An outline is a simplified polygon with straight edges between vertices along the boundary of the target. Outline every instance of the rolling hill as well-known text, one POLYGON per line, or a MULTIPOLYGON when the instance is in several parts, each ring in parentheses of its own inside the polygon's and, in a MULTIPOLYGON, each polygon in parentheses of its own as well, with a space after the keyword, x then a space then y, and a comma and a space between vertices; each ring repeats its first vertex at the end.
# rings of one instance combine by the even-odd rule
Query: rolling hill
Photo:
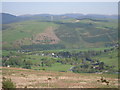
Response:
MULTIPOLYGON (((51 21, 50 16, 52 15, 46 14, 47 15, 41 14, 43 15, 23 16, 15 16, 7 14, 3 14, 3 23, 2 29, 3 37, 3 49, 16 48, 26 47, 30 45, 34 45, 32 46, 35 47, 41 45, 58 44, 57 47, 61 46, 65 48, 86 48, 103 47, 113 45, 117 43, 118 36, 118 32, 117 27, 118 29, 117 20, 115 19, 97 19, 86 18, 80 19, 74 19, 79 16, 77 13, 76 17, 74 17, 70 16, 75 14, 69 14, 71 15, 66 14, 65 16, 69 17, 69 18, 58 19, 51 21), (24 18, 25 19, 20 19, 20 18, 24 18), (44 18, 47 17, 46 19, 44 18)), ((60 17, 60 16, 61 15, 57 16, 55 17, 60 17)))

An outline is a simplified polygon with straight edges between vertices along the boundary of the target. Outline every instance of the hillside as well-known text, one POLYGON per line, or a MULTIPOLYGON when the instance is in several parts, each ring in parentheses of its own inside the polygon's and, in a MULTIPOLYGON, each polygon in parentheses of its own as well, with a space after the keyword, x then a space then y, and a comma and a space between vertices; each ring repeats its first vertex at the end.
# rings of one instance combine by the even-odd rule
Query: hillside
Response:
MULTIPOLYGON (((50 20, 46 21, 45 19, 41 19, 37 17, 47 17, 47 15, 34 15, 35 18, 38 18, 33 20, 31 19, 27 19, 22 21, 7 24, 3 24, 2 31, 3 29, 3 47, 4 49, 17 48, 26 47, 31 47, 31 45, 33 45, 32 47, 36 47, 42 44, 49 44, 54 45, 52 44, 57 44, 57 47, 61 46, 65 48, 87 48, 102 47, 111 46, 112 43, 113 45, 117 43, 118 35, 118 33, 117 28, 118 28, 117 21, 116 19, 104 19, 106 20, 100 19, 91 19, 87 18, 79 19, 72 18, 62 19, 56 21, 52 21, 50 20)), ((34 16, 28 16, 27 17, 31 18, 34 16)), ((22 18, 24 17, 25 19, 25 16, 21 16, 22 18)), ((12 17, 14 17, 13 15, 12 17)), ((27 49, 29 48, 25 48, 27 49)), ((61 49, 63 49, 62 47, 61 49)))
MULTIPOLYGON (((46 22, 29 21, 28 21, 24 21, 24 22, 9 24, 7 25, 3 25, 3 29, 5 27, 7 28, 3 30, 3 46, 5 42, 6 43, 5 46, 8 47, 11 45, 17 45, 15 46, 19 45, 17 46, 22 45, 31 45, 33 43, 37 43, 37 40, 41 39, 44 40, 44 39, 52 36, 53 35, 52 31, 49 31, 50 29, 53 30, 57 27, 57 25, 52 23, 46 22), (51 36, 46 35, 48 33, 46 33, 48 30, 51 34, 51 36), (44 37, 45 34, 46 37, 44 37), (42 38, 39 38, 40 37, 42 38)), ((55 34, 53 37, 56 38, 55 34)))
POLYGON ((117 41, 117 22, 115 23, 110 22, 112 21, 105 23, 107 22, 96 21, 88 19, 84 19, 82 20, 74 20, 73 22, 65 23, 61 23, 60 27, 56 30, 56 35, 64 42, 62 43, 67 43, 68 47, 69 46, 71 42, 74 45, 70 46, 74 48, 79 48, 79 46, 83 48, 87 47, 91 48, 89 47, 100 47, 104 46, 107 42, 110 43, 108 42, 113 42, 113 43, 117 41))
POLYGON ((10 79, 15 83, 17 88, 26 88, 24 87, 31 88, 111 88, 110 90, 113 88, 118 88, 118 80, 117 75, 107 74, 90 74, 84 73, 76 74, 68 72, 67 73, 65 72, 57 72, 41 71, 43 70, 38 71, 26 69, 14 68, 4 68, 6 67, 2 68, 2 72, 4 79, 10 79), (108 85, 105 83, 104 83, 97 81, 101 79, 101 77, 104 77, 108 82, 109 80, 109 85, 108 85), (50 80, 47 79, 50 78, 50 80))

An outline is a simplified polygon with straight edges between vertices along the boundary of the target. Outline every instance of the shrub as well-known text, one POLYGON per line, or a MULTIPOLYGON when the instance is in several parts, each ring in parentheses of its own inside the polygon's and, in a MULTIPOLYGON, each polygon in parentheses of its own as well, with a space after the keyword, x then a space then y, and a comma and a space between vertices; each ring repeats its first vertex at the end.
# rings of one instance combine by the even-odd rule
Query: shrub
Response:
POLYGON ((17 87, 16 86, 12 81, 11 79, 3 79, 2 84, 2 88, 4 89, 13 88, 11 89, 14 90, 12 89, 17 87))

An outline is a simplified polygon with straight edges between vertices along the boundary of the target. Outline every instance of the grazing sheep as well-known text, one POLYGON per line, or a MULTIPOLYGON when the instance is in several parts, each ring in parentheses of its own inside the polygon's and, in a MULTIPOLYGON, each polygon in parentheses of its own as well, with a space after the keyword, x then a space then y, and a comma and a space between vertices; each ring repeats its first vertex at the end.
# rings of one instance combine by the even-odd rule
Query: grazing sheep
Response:
POLYGON ((101 79, 96 81, 100 82, 101 81, 103 83, 107 83, 105 84, 109 85, 109 81, 108 81, 102 77, 101 78, 101 79))
POLYGON ((107 83, 105 84, 109 85, 109 81, 108 81, 105 79, 101 80, 102 83, 107 83))

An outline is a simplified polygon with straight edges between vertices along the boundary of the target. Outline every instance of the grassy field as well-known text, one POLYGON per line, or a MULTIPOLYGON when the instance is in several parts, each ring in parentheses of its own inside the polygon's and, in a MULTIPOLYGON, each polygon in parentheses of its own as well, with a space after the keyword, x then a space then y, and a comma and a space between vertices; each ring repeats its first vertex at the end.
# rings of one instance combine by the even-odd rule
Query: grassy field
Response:
POLYGON ((63 72, 47 71, 41 71, 43 70, 38 71, 26 69, 16 68, 4 68, 6 67, 2 68, 2 74, 4 78, 11 78, 11 80, 15 83, 17 88, 26 88, 24 87, 31 88, 118 88, 118 79, 116 74, 93 74, 83 73, 77 74, 69 72, 63 72), (106 83, 99 82, 96 80, 100 80, 102 78, 100 77, 104 77, 108 82, 109 80, 109 85, 106 85, 106 83), (51 78, 51 80, 48 80, 48 78, 51 78))
POLYGON ((54 65, 53 63, 51 67, 32 67, 32 69, 41 70, 46 69, 44 70, 51 71, 60 71, 58 72, 63 71, 67 72, 73 65, 64 65, 60 63, 54 63, 54 65))
POLYGON ((103 62, 108 65, 113 66, 115 66, 115 69, 118 70, 118 51, 116 50, 114 51, 110 51, 112 52, 107 53, 94 57, 94 59, 97 59, 103 62))
POLYGON ((49 50, 39 51, 33 51, 37 53, 38 52, 38 53, 41 52, 59 52, 64 51, 65 52, 69 51, 70 52, 74 52, 87 51, 102 51, 106 49, 111 49, 113 47, 103 47, 99 48, 86 48, 74 49, 69 49, 71 48, 67 49, 63 49, 53 50, 49 50))

